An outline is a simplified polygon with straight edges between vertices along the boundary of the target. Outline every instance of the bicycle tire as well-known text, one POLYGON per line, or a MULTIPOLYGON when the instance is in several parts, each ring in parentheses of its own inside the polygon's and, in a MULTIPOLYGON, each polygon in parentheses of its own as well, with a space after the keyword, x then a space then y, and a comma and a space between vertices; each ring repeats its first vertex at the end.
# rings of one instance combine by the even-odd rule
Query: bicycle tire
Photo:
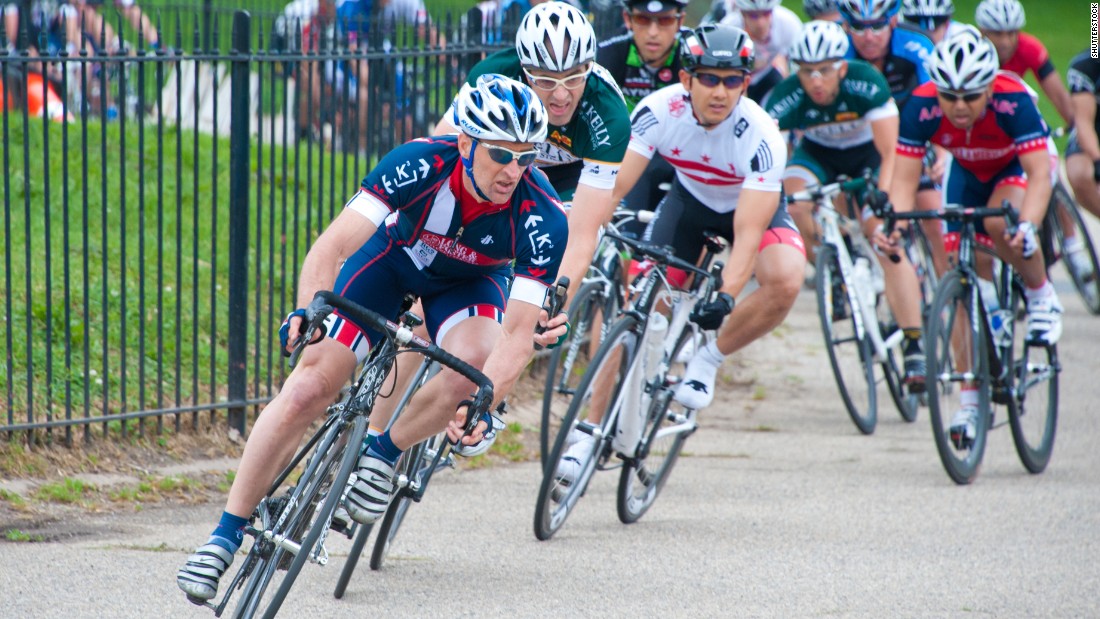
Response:
MULTIPOLYGON (((251 572, 242 586, 243 590, 232 615, 233 619, 251 619, 254 615, 264 593, 275 573, 277 564, 285 552, 282 548, 274 547, 274 551, 265 558, 264 551, 258 549, 255 542, 241 569, 251 572)), ((263 543, 273 546, 270 542, 265 541, 263 543)))
POLYGON ((342 599, 348 585, 368 540, 373 528, 373 524, 356 524, 356 532, 352 544, 338 580, 333 594, 336 599, 342 599))
POLYGON ((634 523, 644 515, 653 504, 663 488, 682 450, 687 437, 694 431, 694 410, 684 409, 673 400, 673 393, 678 380, 670 384, 668 376, 681 377, 686 368, 686 363, 676 363, 680 352, 688 342, 693 340, 695 334, 692 329, 686 329, 677 341, 671 356, 671 366, 665 375, 662 387, 655 392, 642 433, 643 439, 635 456, 625 460, 621 471, 617 494, 617 511, 620 521, 625 524, 634 523), (680 408, 678 412, 669 412, 672 406, 680 408))
MULTIPOLYGON (((1080 208, 1066 187, 1060 182, 1053 187, 1050 206, 1046 220, 1053 224, 1054 240, 1057 244, 1056 250, 1061 259, 1066 270, 1089 312, 1095 315, 1100 315, 1100 262, 1086 224, 1081 214, 1080 208), (1089 276, 1078 271, 1066 254, 1065 247, 1066 231, 1063 227, 1063 223, 1057 215, 1057 208, 1064 210, 1071 220, 1088 258, 1091 264, 1092 272, 1089 276)), ((1053 263, 1054 257, 1049 257, 1047 263, 1053 263)))
POLYGON ((935 442, 942 464, 949 477, 959 485, 969 484, 976 478, 985 450, 991 414, 991 380, 988 359, 988 329, 981 317, 971 318, 968 309, 979 302, 977 289, 964 281, 958 272, 951 272, 942 277, 932 305, 925 336, 928 373, 927 388, 930 418, 935 442), (967 364, 976 380, 978 395, 978 420, 975 439, 969 448, 957 449, 951 440, 949 425, 955 412, 961 408, 962 376, 956 370, 959 366, 956 357, 968 357, 967 364), (966 340, 958 330, 965 330, 966 340))
MULTIPOLYGON (((1025 340, 1026 326, 1018 319, 1014 334, 1011 365, 1012 395, 1008 403, 1008 415, 1015 447, 1022 464, 1029 473, 1036 474, 1043 472, 1050 461, 1054 445, 1057 425, 1059 397, 1059 376, 1060 368, 1056 345, 1044 346, 1029 345, 1025 340)), ((1019 316, 1014 310, 1010 315, 1019 316)))
POLYGON ((834 303, 833 294, 834 283, 839 283, 838 289, 844 290, 845 283, 833 281, 842 277, 836 248, 822 244, 817 250, 815 281, 819 317, 828 355, 836 383, 847 412, 855 425, 864 434, 873 434, 877 421, 876 383, 872 349, 868 334, 857 339, 858 309, 852 306, 849 296, 845 294, 834 303), (834 304, 845 312, 844 316, 834 319, 834 304))
MULTIPOLYGON (((340 501, 345 487, 352 471, 357 465, 360 446, 366 433, 367 417, 359 414, 346 428, 336 428, 336 432, 346 434, 344 445, 337 454, 319 448, 317 453, 324 453, 320 466, 316 467, 317 473, 304 481, 300 478, 297 485, 308 484, 303 494, 307 500, 297 507, 313 511, 313 524, 302 541, 299 551, 290 565, 275 594, 263 614, 264 619, 273 619, 277 613, 316 544, 328 529, 332 515, 340 501), (317 511, 316 506, 323 496, 323 502, 317 511)), ((328 445, 335 447, 337 436, 328 445)))
POLYGON ((544 469, 547 463, 551 437, 555 436, 561 415, 553 411, 566 410, 583 374, 583 369, 593 347, 590 335, 597 319, 601 324, 600 331, 602 335, 619 310, 617 298, 608 281, 585 281, 574 297, 567 314, 572 330, 567 340, 554 349, 548 364, 543 396, 540 429, 540 458, 544 469))
POLYGON ((643 323, 634 315, 625 314, 616 321, 599 347, 578 388, 578 397, 574 397, 564 417, 550 454, 549 464, 545 467, 539 490, 534 517, 534 529, 536 538, 542 541, 550 539, 562 526, 584 493, 600 459, 609 449, 617 414, 614 405, 618 401, 625 380, 638 352, 638 345, 641 340, 643 323), (606 406, 600 425, 600 435, 593 443, 592 451, 577 478, 568 484, 557 478, 556 465, 568 447, 567 439, 583 414, 587 418, 593 390, 599 387, 601 400, 594 406, 606 406), (605 374, 604 368, 617 368, 612 377, 605 374), (608 380, 613 380, 614 384, 607 386, 608 380))
MULTIPOLYGON (((413 502, 412 493, 406 488, 402 488, 397 493, 382 519, 372 552, 369 565, 371 570, 379 570, 383 564, 391 544, 399 529, 409 508, 413 502)), ((443 435, 437 435, 418 444, 408 451, 408 460, 401 467, 409 480, 417 480, 423 490, 434 471, 432 469, 433 459, 431 453, 442 446, 442 441, 446 440, 443 435), (435 449, 427 449, 430 445, 435 449)))

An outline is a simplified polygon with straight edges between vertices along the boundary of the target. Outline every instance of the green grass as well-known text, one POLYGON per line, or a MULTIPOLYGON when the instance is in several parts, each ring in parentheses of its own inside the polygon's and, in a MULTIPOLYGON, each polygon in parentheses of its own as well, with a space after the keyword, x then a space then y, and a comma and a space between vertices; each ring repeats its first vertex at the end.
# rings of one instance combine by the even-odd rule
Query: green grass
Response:
POLYGON ((26 503, 25 499, 17 493, 8 490, 0 489, 0 500, 6 502, 12 506, 18 508, 24 507, 26 503))
POLYGON ((86 495, 95 491, 95 487, 79 479, 71 478, 66 478, 60 481, 44 484, 35 491, 35 499, 51 502, 71 504, 81 502, 86 495))
POLYGON ((39 535, 32 535, 17 529, 6 529, 4 536, 6 540, 13 542, 38 542, 43 541, 43 537, 39 535))

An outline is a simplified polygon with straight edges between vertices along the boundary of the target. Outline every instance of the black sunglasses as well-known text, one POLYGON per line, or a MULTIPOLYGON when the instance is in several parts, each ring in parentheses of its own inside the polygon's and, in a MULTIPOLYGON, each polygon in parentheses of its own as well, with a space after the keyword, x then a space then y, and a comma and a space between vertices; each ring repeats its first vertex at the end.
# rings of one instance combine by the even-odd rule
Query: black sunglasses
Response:
POLYGON ((633 25, 643 28, 648 27, 655 23, 662 28, 668 28, 678 24, 682 16, 681 12, 674 15, 657 16, 641 13, 629 13, 630 19, 633 25))
POLYGON ((956 102, 960 99, 967 103, 971 103, 983 97, 984 91, 980 91, 963 93, 959 93, 941 90, 938 92, 939 96, 947 102, 952 103, 956 102))
POLYGON ((886 29, 890 23, 889 19, 870 22, 861 22, 853 20, 849 22, 850 29, 854 32, 862 33, 865 31, 880 32, 886 29))
POLYGON ((535 161, 538 154, 538 150, 530 150, 521 152, 517 152, 507 148, 493 145, 478 141, 486 150, 493 161, 501 165, 509 165, 514 159, 520 167, 526 167, 532 165, 535 161))
POLYGON ((728 89, 733 89, 741 87, 747 77, 743 74, 728 75, 723 77, 714 74, 698 72, 693 72, 693 77, 697 79, 699 83, 708 88, 715 88, 721 83, 728 89))

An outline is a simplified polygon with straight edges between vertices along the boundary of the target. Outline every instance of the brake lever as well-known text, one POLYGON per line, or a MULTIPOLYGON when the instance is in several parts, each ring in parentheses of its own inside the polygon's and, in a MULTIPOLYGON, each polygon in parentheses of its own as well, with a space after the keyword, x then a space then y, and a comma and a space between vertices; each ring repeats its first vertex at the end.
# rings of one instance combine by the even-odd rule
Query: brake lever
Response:
MULTIPOLYGON (((565 304, 570 283, 569 277, 562 276, 556 282, 551 293, 547 297, 547 301, 544 308, 547 312, 548 321, 560 313, 565 304)), ((544 333, 547 329, 541 325, 536 325, 535 330, 536 335, 544 333)), ((537 343, 534 346, 536 350, 541 350, 545 347, 537 343)))

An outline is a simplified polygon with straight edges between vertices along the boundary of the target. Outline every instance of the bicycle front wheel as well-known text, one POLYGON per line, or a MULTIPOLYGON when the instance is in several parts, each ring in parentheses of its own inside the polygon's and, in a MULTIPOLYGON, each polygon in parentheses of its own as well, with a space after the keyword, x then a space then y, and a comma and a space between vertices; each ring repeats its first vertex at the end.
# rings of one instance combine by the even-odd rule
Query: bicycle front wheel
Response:
POLYGON ((681 452, 687 437, 696 429, 695 411, 681 406, 673 398, 674 389, 686 368, 686 362, 680 358, 682 349, 695 337, 694 331, 688 328, 680 336, 670 359, 670 366, 661 384, 655 389, 643 430, 641 442, 634 457, 626 459, 620 475, 617 496, 617 510, 620 521, 626 524, 637 522, 653 504, 668 478, 681 452))
POLYGON ((537 539, 546 541, 561 527, 583 494, 600 460, 609 450, 623 390, 630 367, 635 361, 644 324, 634 316, 624 315, 614 324, 593 358, 562 421, 543 472, 534 517, 534 528, 537 539), (585 438, 577 434, 592 434, 591 449, 578 460, 579 466, 567 473, 559 474, 558 465, 573 440, 585 438))
POLYGON ((829 245, 821 245, 817 252, 815 280, 819 314, 826 346, 838 389, 848 413, 858 429, 865 434, 873 434, 877 421, 876 382, 871 342, 865 330, 861 338, 858 324, 861 319, 858 308, 852 305, 843 279, 836 249, 829 245))
MULTIPOLYGON (((1010 390, 1011 396, 1008 402, 1008 415, 1016 450, 1026 470, 1034 474, 1042 472, 1048 464, 1053 450, 1058 412, 1060 366, 1056 346, 1029 345, 1026 340, 1026 327, 1022 320, 1016 322, 1012 349, 1011 378, 1014 389, 1010 390)), ((1019 315, 1014 311, 1011 315, 1019 315)))
POLYGON ((440 434, 421 442, 403 456, 409 459, 400 466, 405 479, 405 486, 398 491, 382 520, 372 553, 369 567, 375 571, 381 568, 408 511, 414 502, 414 495, 422 496, 435 469, 435 456, 438 451, 444 448, 446 439, 445 434, 440 434))
POLYGON ((582 284, 571 303, 567 315, 572 329, 566 341, 552 351, 548 366, 544 391, 540 432, 540 456, 544 469, 547 462, 552 439, 556 436, 561 424, 561 420, 575 393, 593 352, 608 324, 615 319, 618 309, 617 294, 607 281, 590 281, 582 284))
POLYGON ((343 491, 352 472, 356 466, 367 425, 367 417, 360 415, 355 417, 348 428, 333 428, 337 435, 332 441, 326 441, 313 456, 321 461, 316 468, 307 467, 306 472, 298 482, 299 488, 303 488, 301 501, 295 509, 301 513, 294 515, 301 524, 312 522, 278 589, 263 614, 264 619, 273 619, 284 601, 303 566, 309 559, 325 565, 328 558, 323 543, 323 538, 328 532, 332 515, 342 498, 343 491), (347 429, 341 437, 341 429, 347 429))
POLYGON ((930 419, 937 449, 946 472, 957 484, 969 484, 976 476, 984 453, 991 414, 991 383, 988 360, 987 329, 981 316, 972 316, 970 309, 977 304, 977 289, 964 281, 958 272, 951 272, 942 278, 932 305, 925 336, 925 348, 927 359, 927 389, 930 419), (957 429, 952 429, 956 414, 964 408, 963 397, 965 391, 977 399, 977 415, 974 438, 962 438, 957 429))
POLYGON ((373 524, 357 524, 354 539, 336 586, 334 590, 334 597, 338 599, 342 599, 348 585, 368 540, 373 528, 373 524))
MULTIPOLYGON (((1057 251, 1071 279, 1089 311, 1093 314, 1100 315, 1100 265, 1095 248, 1079 207, 1063 183, 1056 183, 1052 189, 1049 213, 1045 221, 1052 223, 1057 251), (1065 248, 1066 238, 1075 236, 1081 242, 1086 260, 1076 264, 1066 253, 1065 248)), ((1048 263, 1053 262, 1054 257, 1048 257, 1048 263)))

